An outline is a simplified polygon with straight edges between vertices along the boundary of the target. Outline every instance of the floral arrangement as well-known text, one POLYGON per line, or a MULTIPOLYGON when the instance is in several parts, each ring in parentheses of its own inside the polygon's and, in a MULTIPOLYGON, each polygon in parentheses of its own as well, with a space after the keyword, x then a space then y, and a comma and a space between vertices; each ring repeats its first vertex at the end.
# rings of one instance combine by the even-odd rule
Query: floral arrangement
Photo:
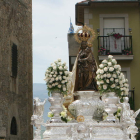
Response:
POLYGON ((44 79, 46 82, 48 93, 49 97, 51 92, 56 90, 61 92, 63 95, 66 94, 67 94, 67 86, 70 81, 71 72, 70 72, 66 69, 69 67, 67 67, 65 62, 63 63, 62 64, 61 59, 58 59, 58 60, 51 64, 51 66, 46 70, 45 75, 45 79, 44 79))
POLYGON ((117 39, 120 39, 123 35, 119 33, 111 32, 113 33, 109 33, 106 35, 110 36, 114 36, 116 40, 117 39))
POLYGON ((107 60, 103 60, 101 64, 100 64, 98 69, 96 73, 97 74, 96 79, 97 79, 97 83, 100 93, 113 92, 115 92, 119 97, 126 96, 128 95, 129 87, 127 78, 126 80, 123 73, 121 73, 121 66, 116 63, 118 62, 114 59, 111 59, 114 57, 111 55, 109 55, 107 60))
MULTIPOLYGON (((62 108, 63 106, 63 110, 60 114, 62 122, 63 121, 67 123, 68 122, 72 120, 72 118, 67 115, 67 110, 63 104, 62 108)), ((52 112, 48 112, 48 117, 52 118, 54 115, 52 112)))
POLYGON ((98 52, 102 54, 105 50, 106 52, 106 49, 101 46, 98 51, 98 52))
POLYGON ((122 108, 120 107, 118 107, 118 109, 116 113, 114 114, 116 118, 116 119, 120 120, 122 108))
POLYGON ((133 50, 131 48, 128 48, 124 49, 124 54, 128 55, 132 54, 131 50, 133 50))

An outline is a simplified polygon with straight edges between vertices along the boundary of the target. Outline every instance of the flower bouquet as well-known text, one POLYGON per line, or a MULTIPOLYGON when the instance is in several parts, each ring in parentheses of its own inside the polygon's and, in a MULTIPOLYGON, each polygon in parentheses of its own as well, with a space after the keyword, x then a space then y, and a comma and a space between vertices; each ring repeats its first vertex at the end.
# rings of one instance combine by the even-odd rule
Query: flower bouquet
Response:
POLYGON ((103 60, 101 64, 100 63, 99 68, 96 73, 97 75, 96 80, 97 78, 97 84, 99 88, 100 93, 115 92, 119 97, 126 96, 128 95, 129 87, 127 78, 126 80, 123 73, 121 73, 121 66, 116 63, 118 62, 114 59, 111 59, 114 57, 111 55, 109 55, 107 60, 103 60))
POLYGON ((105 53, 104 52, 107 50, 101 46, 98 51, 101 55, 105 53))
MULTIPOLYGON (((67 115, 67 110, 63 104, 62 108, 63 106, 63 110, 60 114, 62 122, 63 121, 67 123, 68 122, 72 120, 72 118, 67 115)), ((48 117, 52 118, 54 115, 52 112, 48 112, 48 117)))
POLYGON ((129 48, 124 49, 124 54, 129 55, 133 54, 132 53, 131 50, 133 49, 131 47, 129 48))
POLYGON ((61 93, 61 94, 65 95, 63 94, 67 94, 67 86, 70 81, 70 78, 71 72, 70 72, 66 69, 69 67, 67 67, 65 62, 63 63, 62 64, 61 59, 58 59, 58 60, 51 64, 51 66, 46 70, 45 75, 45 79, 44 79, 46 82, 48 93, 48 94, 50 97, 50 93, 54 91, 60 91, 61 93))
POLYGON ((123 35, 119 33, 111 32, 113 33, 109 33, 106 35, 111 36, 112 36, 116 39, 121 39, 119 38, 123 37, 123 35))

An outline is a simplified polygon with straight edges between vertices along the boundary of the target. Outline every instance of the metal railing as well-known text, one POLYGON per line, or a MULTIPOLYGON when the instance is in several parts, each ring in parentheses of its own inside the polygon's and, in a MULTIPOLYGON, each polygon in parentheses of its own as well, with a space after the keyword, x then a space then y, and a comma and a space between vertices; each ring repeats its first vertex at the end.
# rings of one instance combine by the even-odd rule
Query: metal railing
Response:
POLYGON ((107 55, 111 54, 116 55, 133 55, 132 44, 132 36, 123 36, 117 39, 113 36, 98 36, 98 49, 99 55, 107 55))
POLYGON ((135 110, 135 106, 134 93, 134 88, 133 90, 129 90, 129 96, 128 94, 130 107, 132 110, 135 110))

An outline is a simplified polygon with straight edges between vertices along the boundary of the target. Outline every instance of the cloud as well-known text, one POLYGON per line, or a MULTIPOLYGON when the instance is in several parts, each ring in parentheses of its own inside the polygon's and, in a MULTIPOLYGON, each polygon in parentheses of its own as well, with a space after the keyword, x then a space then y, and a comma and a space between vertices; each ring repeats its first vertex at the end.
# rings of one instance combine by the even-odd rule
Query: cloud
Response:
POLYGON ((71 15, 71 20, 74 26, 77 30, 77 26, 74 25, 75 23, 75 4, 79 1, 75 0, 69 0, 71 1, 63 0, 53 0, 47 1, 49 0, 43 0, 39 1, 37 0, 33 0, 33 82, 36 83, 44 83, 43 79, 45 71, 53 61, 59 58, 63 59, 61 60, 67 62, 67 67, 68 65, 68 47, 67 36, 68 30, 70 26, 70 17, 71 15))

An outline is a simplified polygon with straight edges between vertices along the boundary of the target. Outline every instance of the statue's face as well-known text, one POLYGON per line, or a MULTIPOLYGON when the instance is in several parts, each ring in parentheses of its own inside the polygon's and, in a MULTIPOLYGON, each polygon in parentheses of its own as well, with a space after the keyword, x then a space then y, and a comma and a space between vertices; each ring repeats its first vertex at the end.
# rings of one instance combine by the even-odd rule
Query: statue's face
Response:
POLYGON ((87 45, 87 42, 85 41, 84 40, 81 44, 81 48, 84 49, 86 49, 87 45))

